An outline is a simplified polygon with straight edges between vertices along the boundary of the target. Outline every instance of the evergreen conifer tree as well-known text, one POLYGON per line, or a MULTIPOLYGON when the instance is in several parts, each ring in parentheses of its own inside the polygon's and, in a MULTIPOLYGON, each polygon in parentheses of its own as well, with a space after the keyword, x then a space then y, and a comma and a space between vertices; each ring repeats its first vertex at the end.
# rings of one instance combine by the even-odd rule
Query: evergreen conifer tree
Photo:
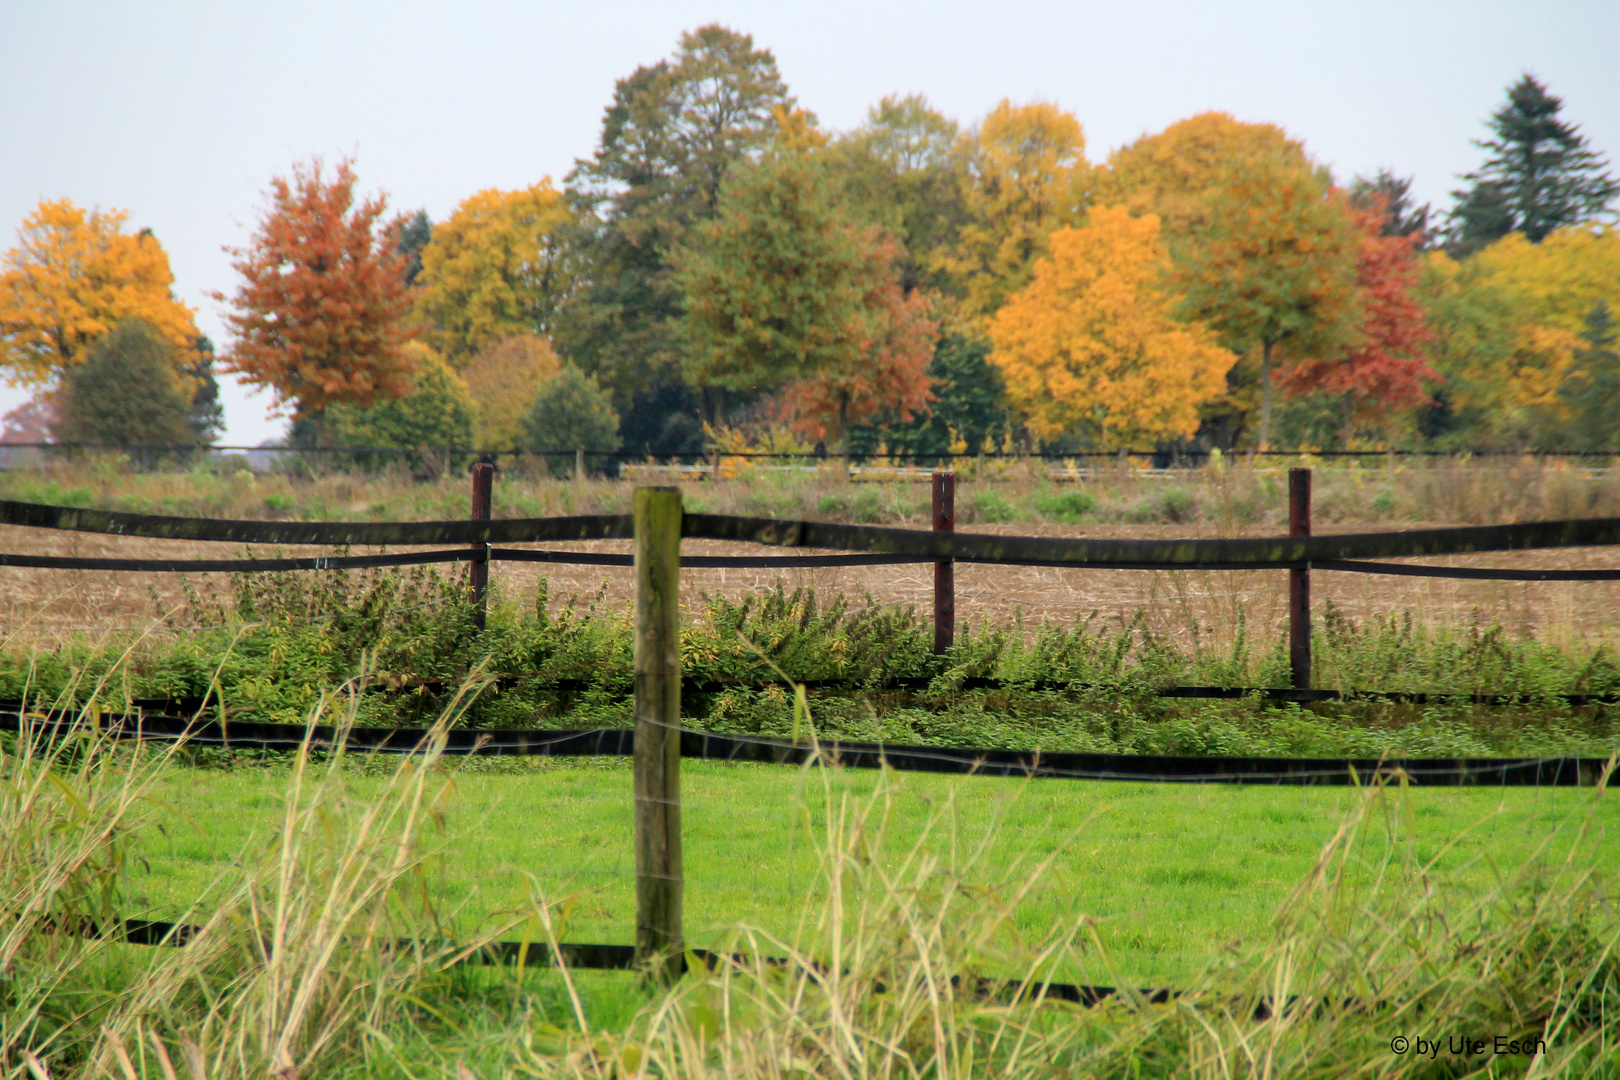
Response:
POLYGON ((1609 213, 1620 184, 1603 170, 1607 162, 1590 148, 1576 126, 1557 118, 1564 102, 1527 73, 1508 92, 1508 102, 1492 116, 1488 126, 1495 137, 1475 142, 1491 155, 1478 171, 1464 175, 1469 187, 1452 193, 1457 202, 1449 217, 1451 248, 1456 255, 1466 255, 1516 230, 1537 243, 1555 229, 1598 219, 1609 213))

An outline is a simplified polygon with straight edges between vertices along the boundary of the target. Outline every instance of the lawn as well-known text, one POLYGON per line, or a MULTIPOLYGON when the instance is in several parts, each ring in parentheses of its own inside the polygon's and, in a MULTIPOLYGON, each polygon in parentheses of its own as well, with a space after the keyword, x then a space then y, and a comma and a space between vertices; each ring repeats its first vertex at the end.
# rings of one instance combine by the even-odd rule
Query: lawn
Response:
MULTIPOLYGON (((1025 878, 1033 864, 1052 854, 1052 865, 1017 911, 1014 932, 1031 939, 1088 914, 1114 963, 1070 974, 1093 982, 1118 977, 1143 985, 1173 985, 1195 974, 1226 946, 1264 936, 1273 914, 1303 879, 1360 794, 1348 788, 1143 784, 810 772, 769 766, 694 761, 682 763, 687 935, 694 945, 722 945, 728 930, 744 923, 791 937, 807 896, 815 896, 828 807, 867 800, 882 786, 891 798, 882 858, 896 859, 912 849, 930 815, 945 815, 925 842, 959 863, 988 836, 988 855, 969 876, 990 890, 1025 878)), ((627 943, 633 940, 634 902, 629 764, 618 760, 546 764, 519 771, 456 770, 430 841, 442 847, 432 888, 469 925, 480 916, 525 909, 535 889, 566 910, 565 940, 627 943)), ((1396 842, 1372 845, 1358 873, 1376 874, 1387 852, 1430 862, 1437 909, 1490 885, 1539 851, 1558 861, 1587 819, 1594 831, 1579 850, 1598 853, 1600 877, 1620 869, 1620 804, 1586 789, 1438 789, 1398 793, 1384 804, 1379 831, 1396 842)), ((158 788, 131 860, 131 903, 160 917, 177 915, 234 861, 250 857, 270 842, 287 789, 287 772, 278 768, 177 769, 158 788)), ((362 799, 382 782, 358 768, 347 781, 362 799)))

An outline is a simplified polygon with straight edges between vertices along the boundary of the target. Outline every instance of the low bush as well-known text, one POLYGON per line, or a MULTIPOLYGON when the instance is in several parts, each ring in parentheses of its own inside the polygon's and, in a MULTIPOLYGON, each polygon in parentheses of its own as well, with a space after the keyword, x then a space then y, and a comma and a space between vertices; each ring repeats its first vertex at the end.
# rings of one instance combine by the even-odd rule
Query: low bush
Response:
POLYGON ((1078 489, 1054 489, 1049 491, 1037 493, 1032 500, 1036 509, 1047 519, 1066 524, 1078 524, 1097 509, 1097 500, 1090 492, 1078 489))

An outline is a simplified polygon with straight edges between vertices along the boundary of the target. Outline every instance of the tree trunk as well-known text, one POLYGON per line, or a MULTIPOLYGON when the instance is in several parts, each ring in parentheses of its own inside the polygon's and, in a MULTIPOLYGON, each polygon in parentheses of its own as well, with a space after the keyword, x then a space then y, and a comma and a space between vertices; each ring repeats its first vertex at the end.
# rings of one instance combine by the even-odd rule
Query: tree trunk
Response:
POLYGON ((1258 449, 1263 451, 1268 450, 1271 431, 1272 397, 1271 361, 1273 343, 1270 339, 1262 341, 1262 362, 1261 377, 1262 389, 1261 418, 1258 449))

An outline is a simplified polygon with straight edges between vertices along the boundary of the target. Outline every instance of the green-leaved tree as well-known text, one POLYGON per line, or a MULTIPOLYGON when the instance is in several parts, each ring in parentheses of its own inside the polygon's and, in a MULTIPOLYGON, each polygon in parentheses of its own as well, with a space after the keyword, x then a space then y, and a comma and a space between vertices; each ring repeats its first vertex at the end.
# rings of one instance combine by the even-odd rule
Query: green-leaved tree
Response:
POLYGON ((758 153, 775 135, 774 111, 793 103, 770 51, 755 48, 752 38, 716 24, 683 34, 675 55, 619 80, 603 120, 598 148, 568 175, 570 196, 596 211, 600 225, 581 241, 593 270, 587 288, 571 300, 554 336, 559 351, 598 376, 625 414, 626 438, 637 449, 673 452, 701 447, 701 427, 692 415, 697 404, 681 374, 682 343, 676 331, 681 301, 668 255, 693 225, 714 216, 723 179, 736 163, 758 153))
MULTIPOLYGON (((523 425, 524 448, 534 451, 565 451, 581 449, 591 452, 613 452, 621 446, 619 417, 608 394, 596 380, 571 363, 565 363, 558 374, 542 386, 523 425)), ((551 455, 546 460, 553 473, 562 474, 574 468, 572 457, 564 453, 551 455)))
MULTIPOLYGON (((172 447, 195 445, 200 441, 191 421, 194 388, 181 372, 172 344, 143 319, 125 319, 88 348, 83 362, 69 370, 62 383, 54 432, 59 441, 120 446, 172 447)), ((131 451, 137 463, 149 466, 172 454, 172 450, 131 451)))

